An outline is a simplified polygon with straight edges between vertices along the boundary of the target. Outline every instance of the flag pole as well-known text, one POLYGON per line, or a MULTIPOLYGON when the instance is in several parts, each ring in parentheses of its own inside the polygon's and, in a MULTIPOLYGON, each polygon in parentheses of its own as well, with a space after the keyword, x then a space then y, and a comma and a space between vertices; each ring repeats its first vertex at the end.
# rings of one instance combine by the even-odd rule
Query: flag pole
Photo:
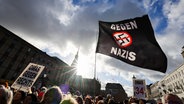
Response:
MULTIPOLYGON (((98 40, 98 38, 96 34, 95 36, 95 40, 96 44, 95 51, 95 58, 94 62, 95 60, 94 71, 94 96, 96 96, 96 80, 97 82, 96 73, 96 51, 98 40)), ((94 33, 97 34, 97 33, 98 32, 94 33)))
POLYGON ((96 36, 95 39, 96 44, 95 53, 95 61, 94 74, 94 79, 96 79, 96 52, 98 41, 98 37, 97 34, 98 35, 97 32, 96 33, 97 35, 94 36, 96 36))

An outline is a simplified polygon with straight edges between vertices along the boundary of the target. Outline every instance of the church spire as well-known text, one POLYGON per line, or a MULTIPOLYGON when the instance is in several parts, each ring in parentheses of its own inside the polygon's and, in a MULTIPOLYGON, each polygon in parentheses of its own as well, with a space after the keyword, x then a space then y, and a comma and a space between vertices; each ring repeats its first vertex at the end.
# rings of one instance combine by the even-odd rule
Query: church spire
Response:
POLYGON ((72 67, 76 67, 76 66, 78 62, 78 56, 79 50, 78 48, 77 54, 76 54, 74 59, 71 65, 72 67))

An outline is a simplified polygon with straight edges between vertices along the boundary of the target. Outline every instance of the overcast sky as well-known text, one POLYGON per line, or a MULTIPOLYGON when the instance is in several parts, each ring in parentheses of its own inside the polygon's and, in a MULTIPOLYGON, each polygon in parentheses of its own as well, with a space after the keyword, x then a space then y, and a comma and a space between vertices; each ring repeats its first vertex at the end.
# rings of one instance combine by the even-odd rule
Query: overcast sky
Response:
POLYGON ((82 74, 82 75, 83 77, 92 78, 94 77, 94 70, 96 65, 97 78, 101 81, 103 89, 106 83, 121 83, 124 88, 129 96, 132 95, 132 76, 135 75, 139 79, 145 79, 147 84, 153 83, 162 79, 164 75, 173 71, 178 67, 184 62, 181 54, 181 50, 184 45, 184 13, 183 9, 184 5, 184 0, 72 0, 16 0, 16 2, 13 0, 0 0, 0 25, 1 25, 36 47, 45 52, 51 56, 57 56, 63 61, 70 65, 72 62, 79 48, 79 62, 83 64, 83 69, 81 66, 82 73, 79 70, 78 74, 82 74), (95 61, 95 51, 98 34, 98 21, 110 21, 108 22, 118 21, 131 18, 139 17, 145 14, 148 14, 150 18, 152 25, 154 29, 156 39, 162 49, 166 55, 168 60, 168 65, 167 72, 163 73, 149 70, 130 65, 118 60, 98 53, 95 61))

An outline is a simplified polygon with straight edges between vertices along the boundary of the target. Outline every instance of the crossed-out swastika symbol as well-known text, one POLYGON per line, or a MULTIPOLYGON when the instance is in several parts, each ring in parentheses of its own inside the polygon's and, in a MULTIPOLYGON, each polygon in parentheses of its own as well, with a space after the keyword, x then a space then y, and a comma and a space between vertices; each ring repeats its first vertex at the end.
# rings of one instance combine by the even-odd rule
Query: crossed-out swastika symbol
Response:
POLYGON ((117 44, 122 48, 126 47, 132 44, 132 37, 126 32, 117 32, 113 34, 113 36, 117 44))

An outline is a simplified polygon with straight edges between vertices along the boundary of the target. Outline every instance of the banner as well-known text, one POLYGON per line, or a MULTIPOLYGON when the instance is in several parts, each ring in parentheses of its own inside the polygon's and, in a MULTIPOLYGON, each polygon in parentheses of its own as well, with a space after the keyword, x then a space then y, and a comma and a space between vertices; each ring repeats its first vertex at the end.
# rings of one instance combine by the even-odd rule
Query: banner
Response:
POLYGON ((29 63, 29 64, 20 75, 15 81, 12 85, 11 88, 12 88, 26 92, 28 92, 39 76, 43 70, 45 66, 40 65, 32 63, 29 63))
POLYGON ((145 99, 146 95, 145 97, 146 93, 145 94, 146 90, 145 92, 146 88, 145 80, 139 79, 133 79, 133 87, 134 97, 140 99, 145 99))
POLYGON ((154 36, 154 32, 150 21, 148 15, 143 15, 145 16, 135 18, 133 19, 129 19, 117 22, 107 22, 99 21, 99 36, 97 46, 96 53, 99 53, 110 56, 125 62, 129 64, 157 71, 164 72, 165 74, 167 67, 167 60, 166 56, 160 47, 156 40, 154 36))

